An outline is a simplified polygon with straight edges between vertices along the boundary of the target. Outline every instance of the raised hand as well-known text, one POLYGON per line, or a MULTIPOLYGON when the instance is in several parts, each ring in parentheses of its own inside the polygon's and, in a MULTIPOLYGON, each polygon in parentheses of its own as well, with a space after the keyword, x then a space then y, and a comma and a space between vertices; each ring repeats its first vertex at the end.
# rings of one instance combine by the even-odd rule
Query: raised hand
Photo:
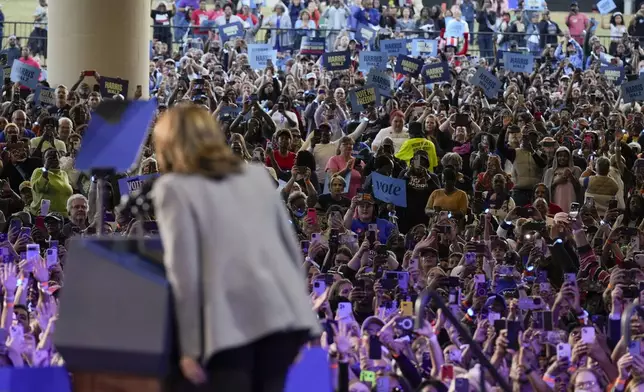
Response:
POLYGON ((0 271, 1 272, 0 276, 3 287, 4 286, 6 298, 14 298, 18 279, 16 266, 12 263, 13 264, 4 264, 0 271))
POLYGON ((46 264, 46 260, 41 257, 37 257, 39 258, 34 262, 34 266, 33 275, 36 280, 41 283, 48 282, 49 276, 49 271, 46 264))

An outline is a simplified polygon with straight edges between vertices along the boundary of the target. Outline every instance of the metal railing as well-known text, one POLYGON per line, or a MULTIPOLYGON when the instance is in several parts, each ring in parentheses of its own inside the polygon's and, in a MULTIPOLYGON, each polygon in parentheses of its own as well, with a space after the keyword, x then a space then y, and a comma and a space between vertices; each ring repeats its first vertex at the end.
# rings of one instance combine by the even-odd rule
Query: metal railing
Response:
MULTIPOLYGON (((501 49, 511 42, 517 42, 519 47, 527 47, 527 40, 530 34, 520 33, 475 32, 470 33, 470 43, 467 54, 481 54, 480 45, 487 43, 492 45, 491 41, 499 41, 499 35, 503 37, 502 42, 496 45, 497 49, 501 49)), ((289 28, 288 29, 262 26, 258 28, 254 38, 256 43, 268 43, 268 37, 276 31, 282 32, 286 31, 290 32, 292 37, 308 35, 315 37, 326 37, 330 34, 340 34, 347 31, 353 39, 357 31, 346 29, 340 30, 321 27, 314 30, 289 28)), ((6 47, 9 36, 16 36, 20 45, 26 45, 29 40, 42 40, 47 38, 32 35, 35 26, 34 22, 21 22, 3 21, 0 36, 2 40, 0 47, 6 47)), ((200 36, 194 34, 196 28, 202 31, 218 32, 218 27, 200 28, 196 26, 176 26, 150 25, 154 38, 160 37, 153 32, 165 32, 165 42, 171 43, 176 47, 182 45, 187 32, 189 38, 196 38, 200 36)), ((380 40, 385 39, 421 38, 432 39, 438 38, 440 32, 433 32, 419 29, 394 31, 392 36, 387 37, 382 35, 378 36, 380 40)), ((539 34, 540 43, 545 42, 551 45, 557 45, 561 41, 562 35, 539 34)), ((600 43, 608 49, 613 39, 609 36, 599 35, 600 43)), ((488 53, 493 50, 489 45, 487 50, 483 50, 488 53)), ((537 50, 541 51, 545 48, 539 45, 537 50)))

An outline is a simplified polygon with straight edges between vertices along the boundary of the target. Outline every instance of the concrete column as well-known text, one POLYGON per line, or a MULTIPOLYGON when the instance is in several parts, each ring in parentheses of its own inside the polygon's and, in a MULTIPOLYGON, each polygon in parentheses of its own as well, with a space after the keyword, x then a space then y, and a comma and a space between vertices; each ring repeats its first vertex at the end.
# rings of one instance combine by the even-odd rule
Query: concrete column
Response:
MULTIPOLYGON (((62 84, 70 87, 77 81, 82 70, 95 70, 102 76, 120 78, 129 81, 128 98, 132 98, 137 85, 142 85, 143 98, 148 98, 149 51, 149 43, 151 36, 150 0, 56 0, 55 4, 49 8, 48 55, 48 80, 51 86, 62 84)), ((84 79, 89 83, 94 82, 92 77, 84 79)))

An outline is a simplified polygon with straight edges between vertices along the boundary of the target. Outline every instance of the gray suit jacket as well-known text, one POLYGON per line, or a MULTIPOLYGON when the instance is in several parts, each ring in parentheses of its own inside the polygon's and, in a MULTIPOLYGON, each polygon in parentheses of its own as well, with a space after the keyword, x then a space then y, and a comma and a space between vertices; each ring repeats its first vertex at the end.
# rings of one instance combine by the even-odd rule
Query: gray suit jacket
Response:
POLYGON ((175 300, 180 349, 180 354, 196 358, 201 356, 206 362, 214 353, 248 344, 272 333, 284 331, 308 330, 315 334, 319 333, 318 321, 312 311, 305 284, 305 278, 300 266, 302 256, 283 203, 270 178, 263 167, 248 165, 241 174, 218 181, 195 175, 165 174, 157 181, 152 193, 160 233, 164 247, 164 262, 175 300), (205 325, 200 324, 202 308, 205 325), (205 342, 201 343, 202 327, 205 342))

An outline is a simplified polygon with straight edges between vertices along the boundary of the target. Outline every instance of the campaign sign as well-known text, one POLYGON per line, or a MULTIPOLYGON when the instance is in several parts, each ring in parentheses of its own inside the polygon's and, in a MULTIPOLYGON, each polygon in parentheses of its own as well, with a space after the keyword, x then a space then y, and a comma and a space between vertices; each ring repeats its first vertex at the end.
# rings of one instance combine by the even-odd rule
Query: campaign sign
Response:
POLYGON ((620 85, 624 82, 625 76, 625 71, 623 66, 608 66, 602 65, 600 68, 600 73, 604 75, 608 81, 613 83, 615 85, 620 85))
POLYGON ((636 80, 624 83, 621 85, 622 89, 622 96, 625 103, 630 103, 636 101, 644 101, 644 79, 641 78, 636 80))
POLYGON ((269 58, 275 66, 277 59, 277 52, 272 45, 268 44, 248 44, 248 58, 250 67, 255 70, 260 69, 265 69, 268 63, 269 58))
POLYGON ((406 196, 406 180, 385 176, 374 171, 372 174, 373 190, 375 198, 384 202, 393 204, 400 207, 407 207, 406 196))
POLYGON ((597 8, 601 15, 607 14, 614 10, 616 7, 615 1, 611 0, 600 0, 597 4, 597 8))
POLYGON ((358 24, 356 29, 355 38, 358 42, 362 43, 366 43, 373 44, 377 35, 375 30, 369 26, 364 24, 358 24))
POLYGON ((543 11, 544 9, 543 4, 543 0, 526 0, 525 3, 525 10, 530 11, 543 11))
POLYGON ((129 81, 118 78, 114 78, 101 76, 100 85, 101 94, 105 97, 109 96, 110 97, 120 94, 127 100, 129 81))
POLYGON ((10 80, 15 83, 18 83, 23 86, 33 89, 37 87, 39 78, 41 72, 39 68, 29 65, 19 60, 15 60, 11 69, 10 80))
POLYGON ((40 85, 35 88, 33 99, 35 105, 38 106, 54 105, 56 98, 55 89, 45 87, 40 85))
POLYGON ((365 110, 365 107, 368 106, 379 105, 379 97, 378 88, 375 86, 364 86, 364 87, 351 90, 349 96, 352 109, 353 113, 359 113, 365 110))
POLYGON ((234 22, 220 26, 219 27, 219 34, 223 43, 237 37, 244 37, 245 33, 242 23, 238 22, 234 22))
POLYGON ((301 41, 300 54, 320 55, 324 54, 325 50, 326 40, 324 37, 312 37, 304 36, 301 41))
POLYGON ((481 87, 485 94, 489 98, 497 98, 498 90, 502 87, 502 83, 493 75, 482 67, 477 70, 471 80, 472 85, 481 87))
POLYGON ((451 76, 449 70, 449 66, 447 62, 443 62, 423 66, 421 74, 426 84, 435 83, 449 81, 451 76))
POLYGON ((448 38, 452 37, 459 38, 463 37, 465 30, 465 24, 464 22, 453 19, 446 23, 446 27, 444 35, 447 39, 448 38))
POLYGON ((506 70, 514 72, 527 73, 533 72, 534 64, 534 59, 533 55, 529 54, 525 54, 514 52, 505 52, 503 55, 503 66, 506 70))
POLYGON ((323 57, 323 65, 326 70, 331 71, 337 71, 349 69, 351 61, 351 56, 349 51, 344 51, 340 52, 334 52, 326 53, 323 57))
POLYGON ((140 190, 144 183, 150 180, 159 176, 158 172, 153 174, 136 176, 132 177, 122 178, 118 180, 119 189, 121 196, 131 195, 135 193, 140 190))
POLYGON ((409 52, 407 48, 407 39, 398 39, 396 40, 380 40, 380 51, 385 53, 389 56, 408 55, 409 52))
POLYGON ((388 56, 386 53, 381 52, 361 51, 359 54, 359 65, 358 69, 364 73, 368 72, 372 69, 386 70, 386 64, 387 66, 388 56))
POLYGON ((374 68, 370 70, 369 74, 367 76, 367 84, 375 86, 381 96, 392 97, 392 90, 394 86, 394 82, 393 78, 386 73, 381 71, 374 68))
POLYGON ((424 63, 424 59, 418 59, 411 57, 407 56, 399 55, 396 62, 395 71, 397 73, 407 75, 412 77, 416 77, 419 75, 424 63))
POLYGON ((438 42, 436 40, 420 39, 414 39, 411 43, 411 55, 415 57, 420 56, 425 56, 436 57, 437 55, 438 42))

